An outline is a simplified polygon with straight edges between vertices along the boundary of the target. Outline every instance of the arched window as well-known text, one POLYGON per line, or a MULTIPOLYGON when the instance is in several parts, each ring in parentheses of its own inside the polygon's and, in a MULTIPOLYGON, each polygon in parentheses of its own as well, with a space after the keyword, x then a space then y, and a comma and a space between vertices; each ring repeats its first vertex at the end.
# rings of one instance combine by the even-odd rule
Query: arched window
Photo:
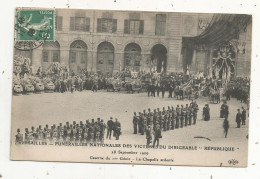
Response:
POLYGON ((56 41, 54 42, 44 42, 43 47, 42 59, 43 63, 44 63, 51 62, 49 63, 56 62, 60 62, 60 44, 56 41))
POLYGON ((75 40, 77 41, 72 42, 70 46, 70 53, 69 64, 71 72, 73 71, 75 73, 80 73, 81 71, 82 70, 87 68, 87 46, 85 42, 81 40, 75 40))
POLYGON ((157 45, 154 45, 151 51, 152 53, 152 58, 151 60, 154 65, 154 70, 155 68, 158 73, 162 72, 166 72, 167 64, 167 51, 166 47, 160 44, 155 44, 157 45))
POLYGON ((97 71, 103 73, 113 73, 114 63, 114 46, 109 42, 103 42, 99 44, 97 50, 97 71))
POLYGON ((141 54, 141 49, 139 45, 135 43, 131 43, 129 44, 125 47, 124 54, 125 68, 127 68, 132 71, 140 71, 141 54))

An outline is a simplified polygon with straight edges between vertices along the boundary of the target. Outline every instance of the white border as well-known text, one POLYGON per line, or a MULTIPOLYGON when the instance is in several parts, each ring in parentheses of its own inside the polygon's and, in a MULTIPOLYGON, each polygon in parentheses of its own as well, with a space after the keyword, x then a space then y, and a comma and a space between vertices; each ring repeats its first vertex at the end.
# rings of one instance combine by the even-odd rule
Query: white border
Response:
POLYGON ((166 0, 162 1, 150 0, 95 0, 93 1, 87 0, 9 0, 2 2, 1 6, 0 17, 1 26, 0 31, 1 38, 0 49, 0 175, 3 178, 27 178, 114 178, 184 178, 192 178, 207 179, 226 178, 230 179, 235 178, 248 179, 260 178, 260 143, 260 129, 260 111, 260 85, 258 81, 260 74, 260 60, 259 56, 260 48, 260 18, 259 14, 260 10, 260 0, 192 0, 166 0), (253 15, 252 69, 250 123, 249 146, 249 155, 248 168, 193 167, 158 166, 138 165, 96 164, 72 163, 44 162, 18 162, 9 160, 10 146, 11 106, 12 67, 13 49, 13 42, 14 34, 13 27, 15 7, 31 7, 62 8, 68 8, 68 5, 70 8, 89 9, 133 10, 146 11, 163 11, 186 12, 233 13, 244 13, 253 15))

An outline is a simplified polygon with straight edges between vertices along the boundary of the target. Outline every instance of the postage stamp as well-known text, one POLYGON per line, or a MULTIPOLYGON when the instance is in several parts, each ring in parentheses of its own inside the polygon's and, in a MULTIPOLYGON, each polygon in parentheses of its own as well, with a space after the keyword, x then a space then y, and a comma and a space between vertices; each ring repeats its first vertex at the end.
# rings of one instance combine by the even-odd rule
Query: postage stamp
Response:
POLYGON ((15 25, 16 37, 16 41, 54 41, 55 39, 55 10, 51 9, 17 9, 16 20, 15 25))

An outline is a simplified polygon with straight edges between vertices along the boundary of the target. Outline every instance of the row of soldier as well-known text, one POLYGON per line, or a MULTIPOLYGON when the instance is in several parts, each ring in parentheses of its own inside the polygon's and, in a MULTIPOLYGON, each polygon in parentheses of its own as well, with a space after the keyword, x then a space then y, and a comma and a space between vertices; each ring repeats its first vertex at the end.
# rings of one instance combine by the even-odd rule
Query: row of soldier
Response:
POLYGON ((147 112, 144 109, 143 112, 139 112, 139 113, 138 117, 136 112, 134 112, 133 120, 134 134, 141 133, 139 134, 144 135, 145 132, 148 127, 151 127, 154 131, 157 124, 158 125, 160 129, 164 131, 178 129, 178 128, 182 128, 189 125, 196 124, 198 108, 196 101, 190 103, 190 105, 186 103, 186 106, 181 105, 177 105, 176 109, 174 109, 173 105, 171 108, 169 105, 167 111, 164 106, 162 110, 158 108, 156 109, 152 112, 150 108, 149 108, 147 112))
POLYGON ((25 128, 24 139, 21 133, 20 129, 17 129, 16 141, 17 143, 26 142, 33 142, 37 141, 50 142, 80 142, 85 143, 89 142, 94 143, 104 143, 104 138, 106 127, 107 129, 107 139, 109 136, 110 140, 112 131, 117 141, 121 132, 121 125, 117 118, 115 118, 115 123, 111 117, 109 121, 105 125, 104 121, 99 118, 98 117, 96 122, 93 118, 91 122, 87 119, 85 125, 81 120, 79 124, 74 121, 71 125, 68 121, 64 126, 61 122, 58 127, 55 124, 50 127, 46 124, 46 125, 43 129, 41 125, 36 129, 32 125, 30 132, 28 128, 25 128))

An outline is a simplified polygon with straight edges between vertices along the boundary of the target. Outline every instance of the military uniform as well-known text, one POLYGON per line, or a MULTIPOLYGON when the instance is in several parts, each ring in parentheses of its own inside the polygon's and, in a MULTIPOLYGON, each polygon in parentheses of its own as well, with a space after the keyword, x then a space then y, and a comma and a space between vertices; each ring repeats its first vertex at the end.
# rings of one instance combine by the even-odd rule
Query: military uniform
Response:
POLYGON ((152 141, 152 133, 151 128, 149 125, 146 130, 146 136, 147 142, 147 146, 149 146, 152 141))
POLYGON ((193 105, 193 110, 194 108, 193 113, 193 123, 195 126, 197 118, 198 106, 195 102, 193 105))
POLYGON ((117 119, 116 118, 115 125, 115 131, 114 129, 116 140, 119 140, 119 136, 121 135, 121 126, 120 121, 119 123, 117 119))
POLYGON ((157 148, 159 145, 159 139, 162 138, 161 131, 161 130, 158 125, 157 125, 154 132, 154 136, 153 147, 155 147, 155 143, 157 142, 157 148))
POLYGON ((181 108, 180 110, 179 105, 177 105, 176 110, 176 127, 174 128, 178 129, 179 127, 179 125, 181 117, 181 108))
POLYGON ((236 119, 237 127, 235 128, 240 128, 241 120, 241 116, 240 109, 238 109, 238 111, 236 115, 236 119))
POLYGON ((246 125, 245 120, 246 122, 246 111, 243 107, 242 109, 242 112, 241 117, 242 121, 242 125, 246 125))
POLYGON ((20 129, 17 129, 17 133, 15 142, 18 143, 24 142, 23 141, 23 136, 24 135, 20 134, 20 129))

